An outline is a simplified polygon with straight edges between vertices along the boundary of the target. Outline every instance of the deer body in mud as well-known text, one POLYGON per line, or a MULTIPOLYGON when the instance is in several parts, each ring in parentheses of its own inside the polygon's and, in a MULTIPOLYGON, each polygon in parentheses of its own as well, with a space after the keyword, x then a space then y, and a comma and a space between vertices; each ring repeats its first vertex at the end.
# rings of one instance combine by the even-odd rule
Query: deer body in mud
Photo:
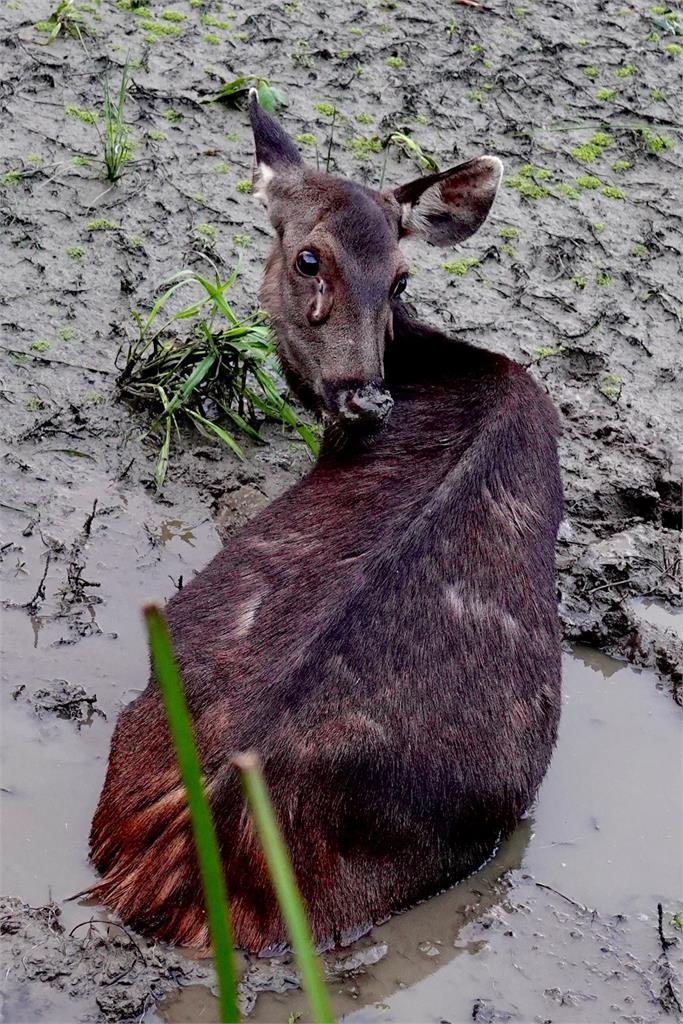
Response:
MULTIPOLYGON (((258 952, 287 941, 264 861, 244 804, 232 757, 251 748, 259 754, 318 944, 331 944, 360 934, 379 919, 448 886, 480 866, 529 806, 548 765, 556 734, 560 700, 560 657, 555 590, 554 545, 562 504, 556 449, 557 419, 547 398, 521 367, 503 356, 451 339, 412 318, 399 299, 408 271, 398 240, 412 234, 444 246, 472 235, 488 214, 501 176, 500 161, 485 156, 383 194, 306 168, 290 138, 251 98, 250 105, 256 145, 255 190, 265 202, 276 233, 262 291, 286 376, 303 403, 327 421, 320 458, 311 472, 234 536, 203 571, 168 603, 168 612, 219 838, 238 945, 258 952)), ((104 877, 93 892, 133 926, 172 941, 201 946, 209 941, 189 822, 157 686, 154 682, 122 713, 114 735, 107 777, 92 827, 91 856, 104 877)))

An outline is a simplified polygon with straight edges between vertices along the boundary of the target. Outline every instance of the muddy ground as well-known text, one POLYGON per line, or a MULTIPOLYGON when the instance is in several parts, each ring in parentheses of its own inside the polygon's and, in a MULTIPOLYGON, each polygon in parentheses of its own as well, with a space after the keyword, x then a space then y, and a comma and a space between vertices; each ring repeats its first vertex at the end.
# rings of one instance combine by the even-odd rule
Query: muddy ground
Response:
MULTIPOLYGON (((2 425, 3 769, 3 927, 9 939, 11 1020, 138 1019, 180 982, 206 981, 206 969, 164 949, 136 957, 119 1002, 107 996, 130 951, 128 937, 106 938, 103 968, 97 940, 69 930, 89 919, 87 908, 59 902, 92 878, 83 851, 116 710, 144 684, 145 656, 137 609, 145 596, 166 596, 215 552, 222 531, 234 529, 301 474, 309 463, 301 442, 270 426, 267 448, 251 448, 244 464, 202 437, 185 435, 174 443, 165 489, 157 495, 153 480, 158 441, 141 437, 149 419, 117 399, 117 348, 136 331, 131 312, 149 310, 167 276, 185 266, 205 269, 207 253, 226 277, 241 251, 244 263, 233 300, 243 313, 253 309, 269 232, 265 214, 244 191, 253 163, 245 110, 207 102, 221 84, 244 73, 267 78, 288 96, 282 119, 312 161, 330 159, 330 168, 376 185, 386 164, 382 143, 396 129, 408 135, 442 168, 485 150, 503 158, 508 177, 482 231, 455 254, 413 247, 409 297, 424 318, 522 361, 544 384, 560 410, 567 517, 558 546, 564 637, 653 670, 639 677, 653 691, 657 683, 679 700, 683 646, 675 631, 681 481, 674 445, 681 414, 681 59, 681 24, 666 6, 612 2, 490 3, 480 10, 455 3, 393 0, 328 6, 296 0, 287 3, 149 2, 145 12, 124 1, 79 4, 85 31, 50 43, 35 25, 49 16, 55 2, 8 0, 0 13, 0 200, 2 271, 0 335, 2 425), (115 81, 127 56, 134 66, 126 114, 135 148, 125 176, 112 188, 104 180, 96 121, 101 121, 103 72, 115 81), (66 958, 60 970, 25 970, 26 951, 54 940, 66 958), (72 992, 64 983, 72 957, 84 973, 72 992), (48 908, 54 895, 67 929, 48 908), (329 108, 337 108, 331 147, 329 108)), ((661 955, 650 904, 620 926, 623 956, 644 957, 661 955)), ((407 155, 390 147, 385 182, 392 186, 421 173, 407 155)), ((534 1019, 535 1011, 486 1004, 466 1011, 477 1020, 534 1019)), ((667 1007, 642 995, 662 989, 646 979, 629 1020, 656 1019, 667 1007)), ((598 1019, 573 1008, 556 1019, 598 1019)))

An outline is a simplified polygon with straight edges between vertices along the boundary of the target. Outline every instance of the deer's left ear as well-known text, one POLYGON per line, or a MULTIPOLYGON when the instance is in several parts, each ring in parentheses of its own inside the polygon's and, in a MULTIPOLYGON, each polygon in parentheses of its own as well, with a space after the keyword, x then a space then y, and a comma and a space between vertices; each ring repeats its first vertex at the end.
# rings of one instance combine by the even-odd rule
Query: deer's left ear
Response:
POLYGON ((253 87, 249 93, 249 111, 255 142, 256 167, 254 172, 253 193, 268 206, 269 196, 269 186, 279 178, 298 178, 303 171, 303 161, 299 151, 294 143, 278 122, 259 105, 257 90, 253 87))
POLYGON ((471 236, 486 219, 501 181, 503 169, 502 162, 495 156, 482 156, 468 161, 446 171, 419 178, 394 190, 394 196, 401 206, 400 236, 419 236, 438 246, 454 245, 471 236))

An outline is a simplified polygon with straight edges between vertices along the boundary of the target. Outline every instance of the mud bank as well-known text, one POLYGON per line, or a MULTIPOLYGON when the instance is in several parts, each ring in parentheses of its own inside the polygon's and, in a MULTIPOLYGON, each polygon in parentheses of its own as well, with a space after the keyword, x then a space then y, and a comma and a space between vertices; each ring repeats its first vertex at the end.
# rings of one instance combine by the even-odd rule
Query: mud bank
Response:
MULTIPOLYGON (((456 254, 410 247, 413 270, 407 297, 425 319, 526 363, 560 409, 567 518, 558 546, 564 637, 656 671, 639 674, 602 663, 616 684, 581 689, 584 717, 565 740, 554 799, 573 827, 544 827, 544 794, 533 819, 480 877, 380 928, 341 987, 339 1010, 365 1020, 654 1020, 675 1006, 664 977, 680 949, 663 948, 656 929, 656 902, 663 901, 665 935, 675 935, 673 898, 681 882, 657 858, 680 855, 679 815, 670 762, 681 750, 635 728, 643 721, 668 730, 678 711, 657 684, 678 698, 681 684, 679 561, 680 468, 673 449, 681 391, 681 255, 680 38, 677 20, 647 3, 490 3, 485 10, 419 0, 344 5, 157 2, 136 15, 127 2, 81 3, 85 32, 47 45, 36 25, 55 4, 10 0, 1 11, 0 209, 3 285, 0 300, 3 511, 2 562, 3 891, 9 970, 4 986, 6 1020, 190 1019, 211 1020, 205 966, 138 942, 142 959, 114 926, 83 935, 100 910, 62 901, 93 878, 85 857, 87 831, 117 710, 145 684, 146 660, 138 610, 145 597, 165 597, 209 560, 221 539, 306 471, 303 444, 271 427, 268 448, 252 448, 245 464, 197 435, 174 442, 166 486, 156 495, 152 476, 159 440, 142 436, 149 420, 117 400, 115 356, 134 328, 131 312, 148 310, 167 276, 185 266, 205 267, 207 254, 225 276, 243 254, 233 302, 244 313, 253 307, 270 230, 264 213, 243 190, 251 174, 251 144, 244 111, 204 101, 240 73, 266 77, 288 95, 282 118, 311 161, 326 159, 334 116, 329 168, 377 185, 384 171, 383 140, 400 130, 442 168, 485 150, 503 157, 507 178, 486 227, 456 254), (123 178, 112 188, 103 180, 99 134, 104 70, 116 81, 127 55, 133 64, 127 113, 134 150, 123 178), (593 718, 597 693, 605 728, 635 726, 594 769, 591 785, 602 782, 595 830, 573 787, 582 743, 604 744, 593 718), (540 835, 551 850, 592 850, 569 886, 563 858, 533 867, 540 835), (538 880, 564 892, 598 917, 535 885, 538 880), (181 984, 184 993, 160 1009, 151 1004, 181 984), (37 944, 49 952, 47 968, 27 955, 37 944), (627 791, 615 783, 636 764, 627 791), (612 888, 628 869, 630 890, 612 888)), ((259 996, 254 1019, 283 1021, 305 1007, 298 993, 259 996)), ((400 184, 421 170, 394 144, 386 161, 386 185, 400 184)), ((292 968, 255 966, 250 991, 292 984, 292 968)))

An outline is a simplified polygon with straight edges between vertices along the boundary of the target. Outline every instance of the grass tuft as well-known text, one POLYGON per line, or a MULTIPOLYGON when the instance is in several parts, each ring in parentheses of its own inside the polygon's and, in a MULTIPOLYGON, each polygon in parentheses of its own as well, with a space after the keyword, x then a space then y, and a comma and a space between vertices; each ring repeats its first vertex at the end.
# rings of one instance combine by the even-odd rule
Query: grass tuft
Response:
POLYGON ((122 74, 117 97, 113 98, 111 93, 108 76, 104 76, 103 85, 104 134, 100 133, 104 151, 103 161, 106 169, 107 180, 115 183, 123 174, 124 165, 130 159, 131 151, 128 127, 124 119, 124 112, 129 76, 129 66, 127 62, 122 69, 122 74))
MULTIPOLYGON (((237 268, 226 281, 221 282, 216 271, 212 281, 193 271, 185 270, 175 275, 146 318, 135 315, 139 336, 128 345, 117 384, 124 395, 149 407, 155 416, 148 432, 161 431, 162 441, 155 474, 157 488, 163 486, 169 462, 171 438, 181 421, 212 439, 219 438, 240 460, 245 456, 236 436, 243 435, 264 444, 257 429, 263 418, 291 427, 301 436, 313 454, 317 454, 318 444, 312 429, 301 421, 286 399, 270 333, 263 321, 263 314, 257 311, 242 319, 238 318, 226 299, 226 293, 237 278, 237 268), (167 317, 162 314, 168 302, 179 290, 190 287, 200 294, 196 300, 167 317)), ((117 366, 123 354, 119 351, 117 366)))

